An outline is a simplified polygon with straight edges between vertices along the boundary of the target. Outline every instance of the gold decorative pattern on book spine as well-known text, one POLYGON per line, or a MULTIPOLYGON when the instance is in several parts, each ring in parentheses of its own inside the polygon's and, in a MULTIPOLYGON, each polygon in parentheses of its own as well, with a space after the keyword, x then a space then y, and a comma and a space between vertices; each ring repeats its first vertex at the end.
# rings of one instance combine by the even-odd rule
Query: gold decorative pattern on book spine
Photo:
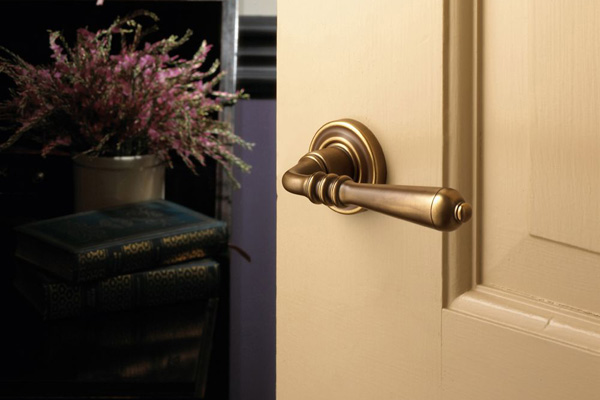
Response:
POLYGON ((97 250, 89 251, 78 255, 78 264, 83 265, 93 263, 106 260, 108 256, 108 251, 105 249, 99 249, 97 250))
POLYGON ((72 273, 74 273, 75 281, 81 282, 94 280, 103 277, 105 273, 105 264, 109 257, 109 251, 106 249, 99 249, 79 254, 77 255, 78 265, 78 269, 72 273))
POLYGON ((163 238, 161 239, 162 244, 166 247, 176 247, 190 243, 196 241, 210 237, 216 236, 218 233, 215 228, 211 228, 203 231, 186 233, 163 238))
POLYGON ((124 244, 120 246, 118 251, 119 257, 115 259, 115 263, 118 267, 119 273, 133 272, 149 268, 149 266, 155 265, 157 262, 157 252, 160 247, 155 244, 151 239, 142 241, 124 244))
POLYGON ((187 300, 206 296, 208 288, 206 284, 208 272, 206 266, 194 266, 180 270, 176 269, 160 270, 151 271, 146 275, 148 292, 152 292, 153 296, 147 299, 147 304, 151 305, 155 305, 187 300))
POLYGON ((193 250, 181 252, 167 258, 163 262, 163 264, 171 264, 181 262, 198 258, 203 258, 206 256, 206 252, 202 249, 193 249, 193 250))
POLYGON ((129 274, 114 277, 99 283, 98 288, 98 309, 101 311, 114 311, 130 309, 136 306, 133 294, 134 290, 132 286, 133 282, 133 276, 129 274))
POLYGON ((81 289, 77 286, 72 287, 66 284, 58 283, 56 284, 51 284, 45 287, 45 297, 44 301, 46 305, 44 317, 50 319, 69 317, 78 315, 84 307, 81 289))
POLYGON ((150 241, 142 241, 140 242, 130 243, 122 246, 122 251, 127 255, 140 254, 138 253, 151 252, 153 249, 153 243, 150 241))

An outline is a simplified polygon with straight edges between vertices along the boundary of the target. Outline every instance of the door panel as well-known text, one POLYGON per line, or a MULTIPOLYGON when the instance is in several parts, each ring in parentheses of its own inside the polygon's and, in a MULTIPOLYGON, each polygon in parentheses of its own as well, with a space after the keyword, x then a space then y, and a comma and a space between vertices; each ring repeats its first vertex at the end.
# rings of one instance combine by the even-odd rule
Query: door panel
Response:
POLYGON ((282 399, 430 399, 438 397, 440 373, 441 233, 372 212, 346 216, 287 192, 281 186, 282 175, 306 153, 313 135, 325 122, 350 117, 367 125, 381 142, 387 161, 389 183, 440 186, 442 175, 442 39, 443 6, 440 1, 333 1, 310 0, 278 2, 278 100, 277 175, 278 179, 277 266, 277 398, 282 399))
POLYGON ((482 188, 481 279, 483 284, 507 289, 600 314, 600 128, 600 76, 596 70, 600 65, 600 50, 597 40, 600 36, 600 5, 592 1, 511 1, 483 1, 481 13, 481 94, 482 112, 480 117, 482 146, 481 183, 482 188))
MULTIPOLYGON (((462 8, 449 1, 447 14, 449 43, 446 61, 449 82, 448 109, 462 109, 452 104, 461 88, 451 84, 459 77, 474 81, 470 120, 476 128, 471 133, 449 130, 450 142, 469 141, 474 149, 473 159, 476 224, 472 238, 449 239, 446 252, 449 262, 444 284, 450 296, 447 309, 442 312, 442 399, 597 399, 600 387, 600 259, 597 249, 600 228, 598 215, 600 170, 598 146, 600 139, 599 118, 594 110, 600 90, 593 67, 600 52, 594 41, 600 34, 597 5, 591 1, 482 0, 462 3, 462 8), (474 64, 452 55, 465 48, 464 40, 473 40, 474 64), (472 264, 453 261, 461 252, 474 253, 472 264), (450 290, 453 281, 470 282, 472 287, 462 291, 450 290), (459 32, 467 29, 463 22, 471 23, 472 38, 459 32)), ((453 175, 458 183, 470 181, 458 173, 453 175)), ((449 151, 448 165, 457 165, 449 151)))
POLYGON ((550 4, 539 0, 529 4, 529 45, 531 101, 530 117, 531 197, 531 234, 537 236, 590 251, 600 253, 600 159, 600 77, 598 73, 600 66, 599 28, 600 4, 590 1, 556 1, 550 4))
POLYGON ((443 400, 483 399, 488 400, 500 400, 597 399, 600 392, 599 370, 600 365, 597 353, 591 353, 549 340, 543 340, 533 334, 526 334, 517 330, 503 328, 493 322, 445 311, 443 321, 444 330, 443 351, 444 362, 443 375, 444 389, 443 400))

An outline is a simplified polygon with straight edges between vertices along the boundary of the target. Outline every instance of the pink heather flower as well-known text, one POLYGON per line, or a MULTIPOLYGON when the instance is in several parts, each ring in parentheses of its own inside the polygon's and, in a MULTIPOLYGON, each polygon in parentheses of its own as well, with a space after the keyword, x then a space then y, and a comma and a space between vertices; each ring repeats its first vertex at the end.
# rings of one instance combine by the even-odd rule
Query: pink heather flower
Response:
POLYGON ((160 134, 156 129, 152 128, 151 127, 148 131, 148 136, 149 136, 151 140, 155 141, 159 139, 160 138, 160 134))
MULTIPOLYGON (((150 12, 142 10, 124 18, 118 18, 108 28, 93 32, 83 28, 77 30, 76 42, 68 47, 60 32, 49 32, 49 43, 52 63, 48 66, 40 67, 29 64, 10 53, 8 58, 0 57, 0 71, 14 80, 13 98, 0 103, 0 116, 17 127, 14 135, 0 145, 0 150, 7 148, 24 135, 38 136, 45 141, 41 150, 43 156, 60 146, 70 149, 74 154, 111 155, 130 155, 154 153, 170 164, 172 155, 177 154, 192 171, 208 157, 222 164, 229 173, 234 165, 247 172, 250 167, 233 153, 233 144, 251 149, 251 144, 236 136, 228 124, 218 119, 217 114, 222 108, 246 97, 242 92, 230 93, 214 90, 224 73, 218 71, 218 64, 208 67, 203 64, 212 46, 203 42, 190 61, 169 53, 186 41, 191 33, 187 33, 183 38, 172 36, 153 43, 141 43, 138 37, 130 33, 125 34, 126 43, 116 51, 110 45, 120 41, 112 35, 143 29, 137 18, 144 17, 157 21, 158 17, 150 12)), ((102 5, 104 1, 98 0, 96 5, 102 5)))

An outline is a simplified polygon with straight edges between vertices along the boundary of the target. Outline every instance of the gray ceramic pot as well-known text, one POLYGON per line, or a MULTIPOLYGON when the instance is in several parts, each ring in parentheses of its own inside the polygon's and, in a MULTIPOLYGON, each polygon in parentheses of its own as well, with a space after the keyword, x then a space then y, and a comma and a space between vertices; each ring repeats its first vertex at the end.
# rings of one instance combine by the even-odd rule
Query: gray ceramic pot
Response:
POLYGON ((75 211, 79 212, 103 208, 140 201, 164 198, 165 164, 156 155, 143 155, 141 156, 109 157, 97 157, 81 156, 74 158, 74 177, 75 211))

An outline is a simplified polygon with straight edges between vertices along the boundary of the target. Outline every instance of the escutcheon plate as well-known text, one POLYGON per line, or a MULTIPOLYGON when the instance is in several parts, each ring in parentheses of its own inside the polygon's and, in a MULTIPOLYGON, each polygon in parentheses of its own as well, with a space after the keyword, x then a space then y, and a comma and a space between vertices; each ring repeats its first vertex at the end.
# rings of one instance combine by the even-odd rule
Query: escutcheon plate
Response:
MULTIPOLYGON (((387 171, 384 153, 376 137, 366 126, 359 122, 351 119, 341 119, 324 124, 316 133, 311 142, 309 151, 314 151, 333 146, 343 149, 352 160, 354 168, 354 176, 350 176, 354 182, 372 184, 385 184, 387 171)), ((354 206, 339 207, 330 206, 335 211, 344 214, 353 214, 366 210, 362 207, 354 206)))

